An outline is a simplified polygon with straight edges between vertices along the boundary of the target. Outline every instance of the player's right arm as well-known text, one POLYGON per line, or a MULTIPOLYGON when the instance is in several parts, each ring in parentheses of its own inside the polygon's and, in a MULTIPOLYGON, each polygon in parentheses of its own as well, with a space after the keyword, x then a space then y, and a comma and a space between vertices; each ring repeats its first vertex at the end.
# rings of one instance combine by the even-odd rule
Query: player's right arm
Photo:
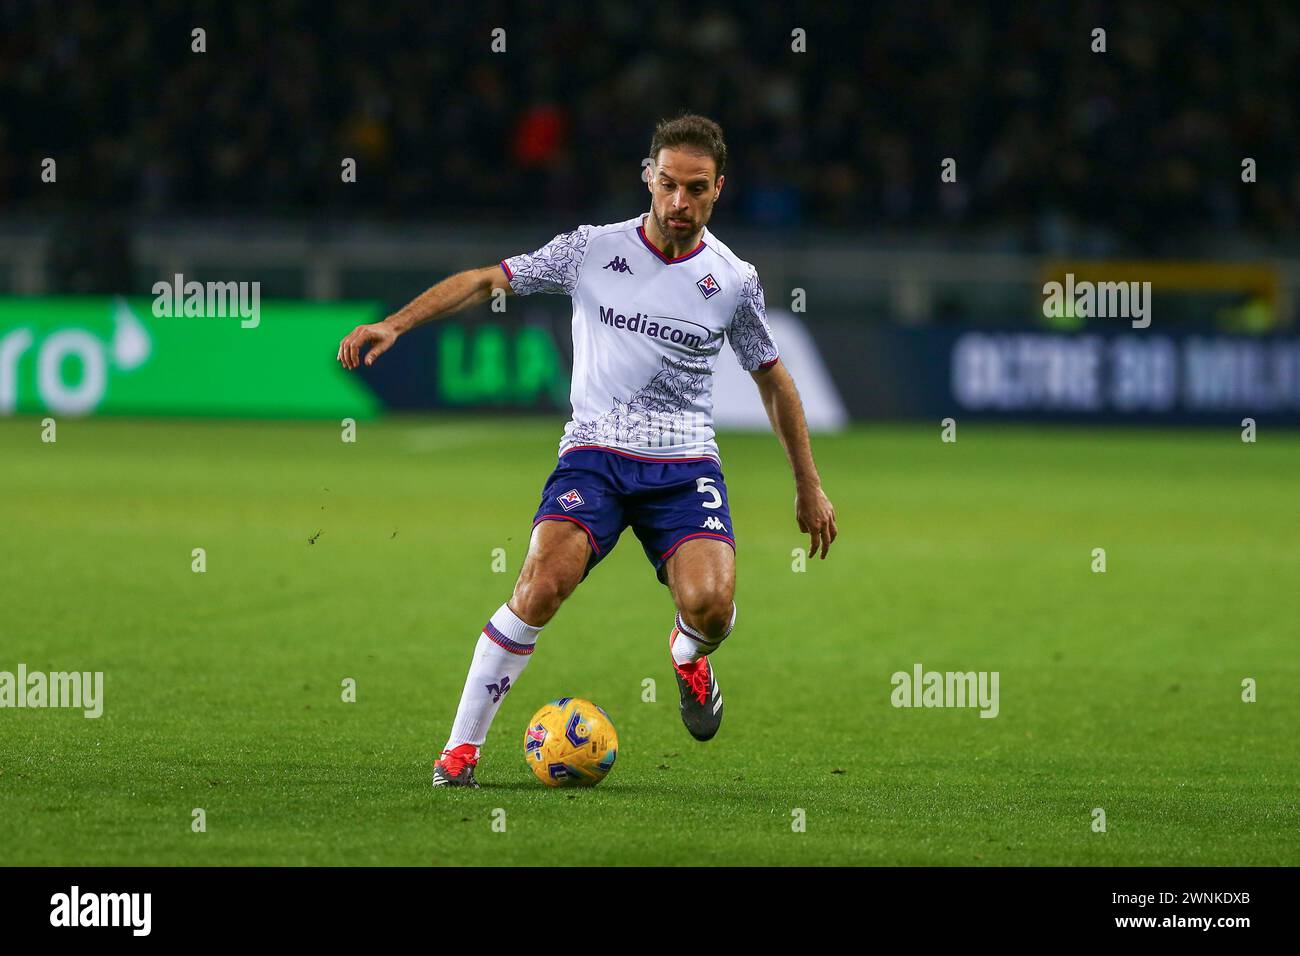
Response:
POLYGON ((355 369, 363 362, 368 366, 391 347, 398 337, 416 326, 457 312, 488 300, 498 288, 509 294, 514 294, 507 276, 500 264, 457 273, 434 285, 408 304, 379 323, 358 326, 340 342, 338 359, 345 369, 355 369))

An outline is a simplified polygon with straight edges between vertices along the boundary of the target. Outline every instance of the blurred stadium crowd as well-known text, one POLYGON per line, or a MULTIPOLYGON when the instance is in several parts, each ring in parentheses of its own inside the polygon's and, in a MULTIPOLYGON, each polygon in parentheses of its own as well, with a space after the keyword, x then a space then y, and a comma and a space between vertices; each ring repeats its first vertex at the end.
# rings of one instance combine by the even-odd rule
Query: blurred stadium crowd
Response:
POLYGON ((377 4, 300 2, 107 4, 93 0, 33 4, 0 0, 0 204, 40 214, 67 203, 141 212, 282 214, 507 222, 520 213, 582 210, 589 222, 621 218, 644 203, 637 171, 654 121, 686 107, 720 120, 731 145, 729 218, 776 229, 997 229, 1025 252, 1053 244, 1063 234, 1158 252, 1225 229, 1269 243, 1293 237, 1300 220, 1299 6, 1284 4, 962 4, 907 0, 798 10, 779 0, 728 3, 444 4, 396 0, 377 4), (58 193, 44 188, 37 173, 45 155, 59 162, 58 193), (939 186, 942 158, 958 159, 958 184, 939 186), (357 159, 358 183, 340 184, 340 160, 357 159), (1258 183, 1241 183, 1241 160, 1258 162, 1258 183), (190 52, 192 28, 206 29, 207 53, 190 52), (1107 29, 1107 53, 1091 52, 1091 30, 1107 29), (791 52, 794 28, 806 30, 807 53, 791 52), (492 30, 505 29, 506 53, 491 53, 492 30))

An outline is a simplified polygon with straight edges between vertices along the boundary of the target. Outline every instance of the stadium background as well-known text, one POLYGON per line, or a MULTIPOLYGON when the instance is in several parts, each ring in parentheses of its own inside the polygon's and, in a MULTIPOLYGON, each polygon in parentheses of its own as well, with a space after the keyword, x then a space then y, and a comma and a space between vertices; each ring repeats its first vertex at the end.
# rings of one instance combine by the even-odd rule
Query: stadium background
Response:
MULTIPOLYGON (((24 295, 59 293, 146 294, 159 278, 259 281, 264 298, 369 301, 391 311, 444 274, 532 248, 581 222, 620 221, 645 204, 637 166, 654 122, 686 106, 722 119, 734 162, 713 227, 759 267, 773 309, 797 306, 854 418, 976 416, 1298 421, 1300 376, 1294 333, 1300 194, 1294 83, 1298 15, 1285 7, 1245 4, 1228 11, 1161 5, 1049 5, 970 14, 958 5, 883 4, 862 12, 806 10, 799 27, 818 42, 796 54, 784 4, 715 5, 695 18, 671 3, 647 25, 617 4, 577 5, 540 19, 508 5, 482 4, 431 17, 420 4, 389 4, 381 15, 351 6, 152 4, 150 16, 88 2, 8 13, 0 78, 6 106, 0 129, 0 289, 24 295), (1040 313, 1043 281, 1107 268, 1154 279, 1153 328, 1131 338, 1115 318, 1051 326, 1040 313), (1063 332, 1102 336, 1097 396, 1079 406, 1062 393, 1063 332), (964 355, 989 379, 972 396, 952 385, 964 355), (490 36, 504 28, 506 52, 486 53, 464 38, 490 36), (211 53, 190 52, 191 20, 205 22, 211 53), (1018 340, 960 337, 975 328, 1033 333, 1018 340), (47 155, 59 163, 57 185, 32 175, 47 155), (1091 30, 1107 23, 1109 52, 1092 52, 1091 30), (356 159, 356 182, 342 182, 341 157, 356 159), (940 182, 943 159, 956 159, 957 182, 940 182), (1256 161, 1256 182, 1242 182, 1243 158, 1256 161)), ((565 303, 529 301, 522 319, 487 330, 481 379, 426 374, 429 367, 475 372, 476 341, 493 317, 470 316, 446 330, 423 331, 393 367, 367 379, 388 406, 563 409, 568 352, 565 303), (525 352, 543 351, 529 385, 510 385, 521 334, 525 352), (544 343, 525 324, 550 330, 544 343)), ((17 407, 39 411, 35 394, 17 407)))
MULTIPOLYGON (((1247 674, 1294 686, 1294 436, 1278 427, 1300 425, 1298 67, 1300 12, 1284 5, 875 3, 836 10, 779 3, 526 5, 73 3, 0 5, 0 429, 8 535, 3 657, 116 672, 123 716, 109 743, 122 766, 85 755, 87 725, 19 714, 0 788, 7 826, 42 835, 59 861, 207 862, 1296 862, 1295 696, 1244 719, 1233 688, 1247 674), (427 800, 408 778, 446 728, 471 636, 506 588, 485 557, 499 544, 517 569, 531 507, 566 416, 569 302, 537 295, 419 329, 357 382, 332 364, 337 339, 453 272, 531 249, 577 224, 624 220, 647 206, 639 169, 654 122, 686 107, 718 119, 730 145, 729 181, 709 227, 760 270, 781 341, 807 341, 795 371, 818 431, 813 444, 845 535, 833 559, 787 586, 793 535, 784 465, 743 375, 726 407, 722 445, 736 501, 750 621, 819 635, 800 651, 812 671, 849 662, 874 694, 788 675, 779 644, 728 661, 753 710, 736 710, 733 749, 682 758, 668 718, 645 719, 617 661, 590 662, 592 616, 656 634, 664 608, 625 543, 528 673, 531 694, 587 693, 613 702, 628 756, 590 806, 624 855, 539 836, 502 849, 476 834, 461 856, 421 849, 427 800), (979 721, 909 722, 887 708, 888 673, 917 661, 1033 673, 1034 698, 1005 711, 989 751, 979 721), (1153 279, 1152 326, 1042 317, 1042 283, 1068 272, 1153 279), (203 855, 152 830, 177 783, 239 792, 243 831, 203 855), (180 273, 187 280, 261 282, 263 323, 152 317, 151 286, 180 273), (755 833, 786 820, 810 763, 827 772, 843 830, 788 850, 755 833), (391 694, 366 722, 307 725, 343 672, 365 671, 391 694), (1130 822, 1107 850, 1087 841, 1097 763, 1130 822), (723 820, 707 814, 709 772, 747 783, 723 820), (755 769, 753 753, 772 749, 761 728, 785 727, 803 756, 755 769), (196 540, 226 554, 220 585, 187 565, 196 540), (1102 541, 1125 554, 1099 591, 1087 555, 1102 541), (348 830, 337 800, 379 805, 375 826, 348 830), (778 701, 816 687, 820 712, 791 718, 778 701), (35 443, 45 417, 58 419, 60 458, 35 443), (311 808, 317 829, 278 817, 285 800, 311 808), (655 795, 671 764, 703 777, 655 795), (380 610, 374 618, 338 599, 360 588, 380 610), (342 417, 363 422, 355 449, 337 442, 342 417), (306 709, 266 704, 301 682, 306 709), (399 583, 407 561, 441 597, 399 583), (1260 425, 1258 448, 1239 441, 1245 417, 1260 425), (958 443, 939 443, 945 417, 958 421, 958 443), (619 778, 647 803, 619 804, 619 778), (192 28, 206 29, 206 53, 191 52, 192 28), (719 836, 706 848, 683 817, 719 836), (342 158, 356 159, 356 182, 341 181, 342 158), (328 797, 293 789, 293 770, 328 797), (1107 52, 1091 51, 1095 27, 1107 29, 1107 52)), ((502 710, 496 777, 518 770, 508 754, 531 697, 502 710)), ((631 656, 638 676, 663 670, 648 641, 631 656)), ((534 820, 561 812, 520 790, 534 820)))

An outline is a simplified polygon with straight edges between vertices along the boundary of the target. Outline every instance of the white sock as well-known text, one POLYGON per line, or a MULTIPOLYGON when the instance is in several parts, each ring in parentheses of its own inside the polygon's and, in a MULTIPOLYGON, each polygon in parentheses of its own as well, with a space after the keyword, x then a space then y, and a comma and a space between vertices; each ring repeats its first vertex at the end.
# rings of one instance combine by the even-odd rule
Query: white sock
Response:
POLYGON ((448 742, 444 750, 467 743, 481 747, 505 694, 513 688, 528 662, 541 628, 528 625, 504 603, 492 617, 479 637, 448 742))
POLYGON ((728 626, 723 635, 715 640, 711 640, 686 624, 679 611, 676 616, 675 623, 676 636, 672 645, 672 655, 675 662, 681 666, 713 652, 731 632, 735 624, 737 609, 733 601, 732 615, 728 626))

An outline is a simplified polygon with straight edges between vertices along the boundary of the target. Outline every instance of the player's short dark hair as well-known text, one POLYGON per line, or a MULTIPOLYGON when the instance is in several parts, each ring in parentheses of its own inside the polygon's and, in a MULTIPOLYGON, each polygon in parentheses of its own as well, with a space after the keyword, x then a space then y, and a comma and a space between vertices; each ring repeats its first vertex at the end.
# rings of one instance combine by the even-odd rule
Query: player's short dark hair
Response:
POLYGON ((680 148, 708 154, 715 160, 716 176, 721 176, 726 168, 727 148, 721 127, 714 121, 698 114, 683 114, 674 118, 661 121, 656 127, 651 141, 649 156, 657 163, 659 151, 664 148, 680 148))

